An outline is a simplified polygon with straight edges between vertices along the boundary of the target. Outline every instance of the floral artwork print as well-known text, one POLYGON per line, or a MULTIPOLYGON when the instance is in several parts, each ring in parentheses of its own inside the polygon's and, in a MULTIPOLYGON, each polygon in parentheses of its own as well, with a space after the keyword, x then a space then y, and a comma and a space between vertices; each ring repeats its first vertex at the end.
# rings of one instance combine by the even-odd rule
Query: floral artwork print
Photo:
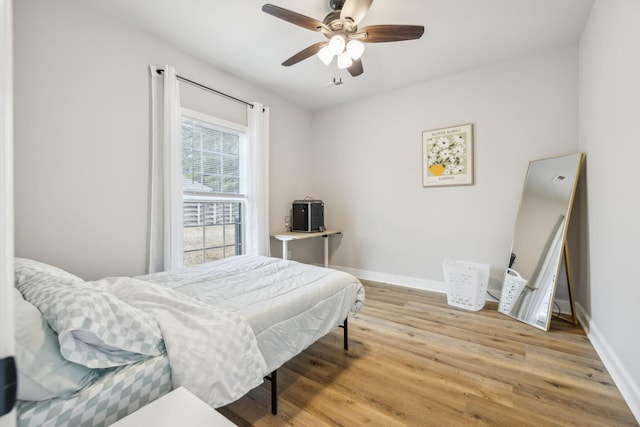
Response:
POLYGON ((465 172, 466 162, 466 147, 465 134, 455 134, 457 135, 443 136, 436 138, 430 138, 427 140, 428 154, 428 173, 434 176, 448 175, 453 174, 459 174, 465 172))
POLYGON ((458 126, 458 127, 439 129, 423 133, 423 186, 472 184, 472 180, 471 125, 458 126))

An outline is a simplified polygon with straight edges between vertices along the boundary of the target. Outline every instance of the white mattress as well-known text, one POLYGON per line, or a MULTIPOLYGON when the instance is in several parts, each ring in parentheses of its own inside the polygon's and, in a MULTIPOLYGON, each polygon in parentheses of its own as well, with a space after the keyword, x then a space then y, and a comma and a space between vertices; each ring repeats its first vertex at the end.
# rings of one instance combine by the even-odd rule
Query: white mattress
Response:
POLYGON ((364 301, 364 287, 354 276, 340 271, 275 258, 243 255, 229 258, 195 267, 191 267, 136 277, 139 279, 165 285, 208 304, 238 313, 246 319, 255 333, 259 348, 267 364, 265 375, 276 369, 330 331, 344 320, 350 311, 358 312, 364 301))

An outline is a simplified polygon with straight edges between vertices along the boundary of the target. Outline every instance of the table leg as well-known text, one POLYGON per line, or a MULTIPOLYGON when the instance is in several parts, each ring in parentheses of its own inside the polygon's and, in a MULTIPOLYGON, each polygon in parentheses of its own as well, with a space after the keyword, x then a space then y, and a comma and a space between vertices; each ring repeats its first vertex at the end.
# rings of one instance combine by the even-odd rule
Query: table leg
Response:
POLYGON ((288 260, 288 242, 287 240, 283 240, 282 243, 282 256, 283 260, 288 260))
POLYGON ((324 241, 324 264, 325 268, 328 268, 329 264, 329 237, 328 235, 324 235, 323 237, 324 241))

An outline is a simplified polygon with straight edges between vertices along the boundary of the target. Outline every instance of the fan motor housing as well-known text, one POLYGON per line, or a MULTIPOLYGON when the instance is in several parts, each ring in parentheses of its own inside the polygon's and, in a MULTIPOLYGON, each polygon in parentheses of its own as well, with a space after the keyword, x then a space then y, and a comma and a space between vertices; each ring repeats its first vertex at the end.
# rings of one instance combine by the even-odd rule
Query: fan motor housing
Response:
POLYGON ((324 18, 323 23, 333 30, 333 31, 340 30, 342 27, 342 22, 340 19, 340 10, 331 12, 324 18))
POLYGON ((345 2, 345 0, 329 0, 329 4, 332 10, 336 11, 342 9, 343 6, 345 2))

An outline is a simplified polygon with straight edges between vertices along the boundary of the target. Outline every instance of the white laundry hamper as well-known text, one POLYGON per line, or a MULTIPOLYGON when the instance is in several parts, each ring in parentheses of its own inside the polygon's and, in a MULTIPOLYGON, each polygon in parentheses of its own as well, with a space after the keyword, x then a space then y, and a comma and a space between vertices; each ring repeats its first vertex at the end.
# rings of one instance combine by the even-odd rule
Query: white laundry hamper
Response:
POLYGON ((486 301, 486 295, 490 271, 490 265, 479 263, 446 259, 443 263, 443 269, 447 293, 447 301, 449 305, 456 307, 473 311, 481 310, 484 306, 486 301))
POLYGON ((508 268, 506 273, 501 295, 498 311, 505 314, 510 314, 512 309, 528 282, 528 281, 521 276, 515 269, 508 268))

